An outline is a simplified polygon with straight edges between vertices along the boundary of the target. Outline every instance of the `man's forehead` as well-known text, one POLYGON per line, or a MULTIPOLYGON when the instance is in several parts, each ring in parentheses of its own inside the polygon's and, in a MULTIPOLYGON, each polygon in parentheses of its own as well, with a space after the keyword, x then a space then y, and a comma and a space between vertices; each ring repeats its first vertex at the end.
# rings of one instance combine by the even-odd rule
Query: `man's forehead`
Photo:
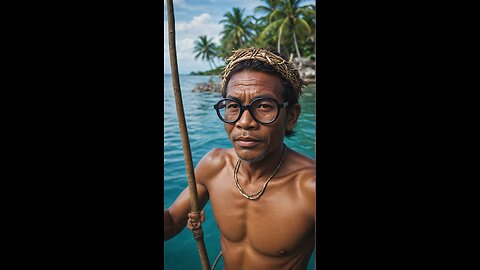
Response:
POLYGON ((273 90, 277 90, 277 89, 281 91, 281 81, 278 77, 268 73, 257 71, 241 71, 241 72, 234 74, 230 80, 227 86, 227 91, 233 88, 237 88, 246 90, 251 87, 260 88, 265 88, 273 90))

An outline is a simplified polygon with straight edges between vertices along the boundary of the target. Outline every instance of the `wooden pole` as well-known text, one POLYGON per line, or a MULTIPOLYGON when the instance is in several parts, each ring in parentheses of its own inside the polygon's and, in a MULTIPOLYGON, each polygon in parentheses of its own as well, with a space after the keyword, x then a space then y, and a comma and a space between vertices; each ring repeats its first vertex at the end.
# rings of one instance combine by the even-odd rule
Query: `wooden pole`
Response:
MULTIPOLYGON (((199 212, 198 197, 190 147, 184 112, 180 88, 177 61, 175 39, 175 20, 172 0, 166 0, 167 6, 169 39, 170 57, 172 80, 177 112, 183 149, 188 182, 191 207, 191 210, 195 212, 199 212)), ((203 232, 201 227, 199 228, 200 237, 194 237, 196 241, 203 269, 204 270, 210 270, 210 266, 203 238, 203 232)))

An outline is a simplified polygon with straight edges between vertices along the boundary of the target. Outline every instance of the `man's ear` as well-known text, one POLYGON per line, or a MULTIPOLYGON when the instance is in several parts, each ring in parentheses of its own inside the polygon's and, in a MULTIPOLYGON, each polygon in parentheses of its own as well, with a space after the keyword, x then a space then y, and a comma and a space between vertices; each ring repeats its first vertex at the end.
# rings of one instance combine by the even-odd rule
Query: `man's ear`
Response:
POLYGON ((287 131, 291 131, 293 130, 295 126, 299 116, 301 112, 301 108, 299 104, 297 103, 296 102, 287 112, 287 131))

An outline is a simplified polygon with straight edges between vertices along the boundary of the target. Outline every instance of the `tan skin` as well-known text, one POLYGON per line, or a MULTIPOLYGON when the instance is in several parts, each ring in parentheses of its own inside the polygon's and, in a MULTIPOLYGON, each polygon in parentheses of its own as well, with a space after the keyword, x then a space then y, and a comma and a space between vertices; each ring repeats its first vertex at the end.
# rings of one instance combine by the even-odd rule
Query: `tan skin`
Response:
MULTIPOLYGON (((284 160, 280 168, 269 183, 263 195, 258 200, 249 200, 241 195, 234 184, 233 175, 234 167, 238 159, 242 159, 238 174, 239 183, 248 195, 259 191, 265 182, 279 164, 282 151, 285 131, 293 129, 300 113, 300 107, 297 103, 288 111, 282 107, 278 119, 271 124, 265 125, 257 123, 247 110, 235 124, 225 124, 225 129, 233 145, 231 149, 214 149, 202 158, 195 169, 199 204, 202 209, 210 198, 216 222, 219 228, 224 265, 224 269, 230 270, 241 269, 306 269, 309 258, 315 246, 315 204, 316 166, 314 160, 287 148, 284 160), (256 138, 255 142, 241 141, 243 137, 256 138)), ((260 71, 240 71, 233 76, 228 84, 227 97, 234 97, 240 100, 242 104, 250 104, 251 100, 259 96, 267 96, 275 98, 279 102, 285 102, 281 94, 281 81, 275 76, 260 71)), ((168 240, 179 232, 188 224, 189 229, 199 225, 198 214, 191 214, 188 189, 185 189, 171 206, 164 211, 164 240, 168 240)), ((205 218, 202 211, 201 223, 205 218)))

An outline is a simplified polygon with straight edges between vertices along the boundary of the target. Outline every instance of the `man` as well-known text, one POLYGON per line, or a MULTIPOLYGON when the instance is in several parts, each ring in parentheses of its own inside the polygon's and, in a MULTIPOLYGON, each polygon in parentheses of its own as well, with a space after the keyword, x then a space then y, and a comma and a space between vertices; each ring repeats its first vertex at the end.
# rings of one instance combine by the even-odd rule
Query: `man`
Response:
MULTIPOLYGON (((248 48, 235 51, 230 58, 223 74, 222 99, 214 107, 233 145, 230 149, 213 149, 200 160, 195 169, 199 205, 202 209, 210 198, 215 219, 220 231, 221 246, 225 269, 306 269, 315 245, 315 202, 316 168, 315 161, 289 148, 283 143, 284 137, 293 135, 293 130, 301 111, 298 99, 305 84, 292 64, 273 52, 263 49, 248 48)), ((203 213, 191 213, 188 191, 187 187, 170 207, 164 211, 164 241, 179 233, 188 224, 188 228, 196 232, 204 218, 203 213)))

